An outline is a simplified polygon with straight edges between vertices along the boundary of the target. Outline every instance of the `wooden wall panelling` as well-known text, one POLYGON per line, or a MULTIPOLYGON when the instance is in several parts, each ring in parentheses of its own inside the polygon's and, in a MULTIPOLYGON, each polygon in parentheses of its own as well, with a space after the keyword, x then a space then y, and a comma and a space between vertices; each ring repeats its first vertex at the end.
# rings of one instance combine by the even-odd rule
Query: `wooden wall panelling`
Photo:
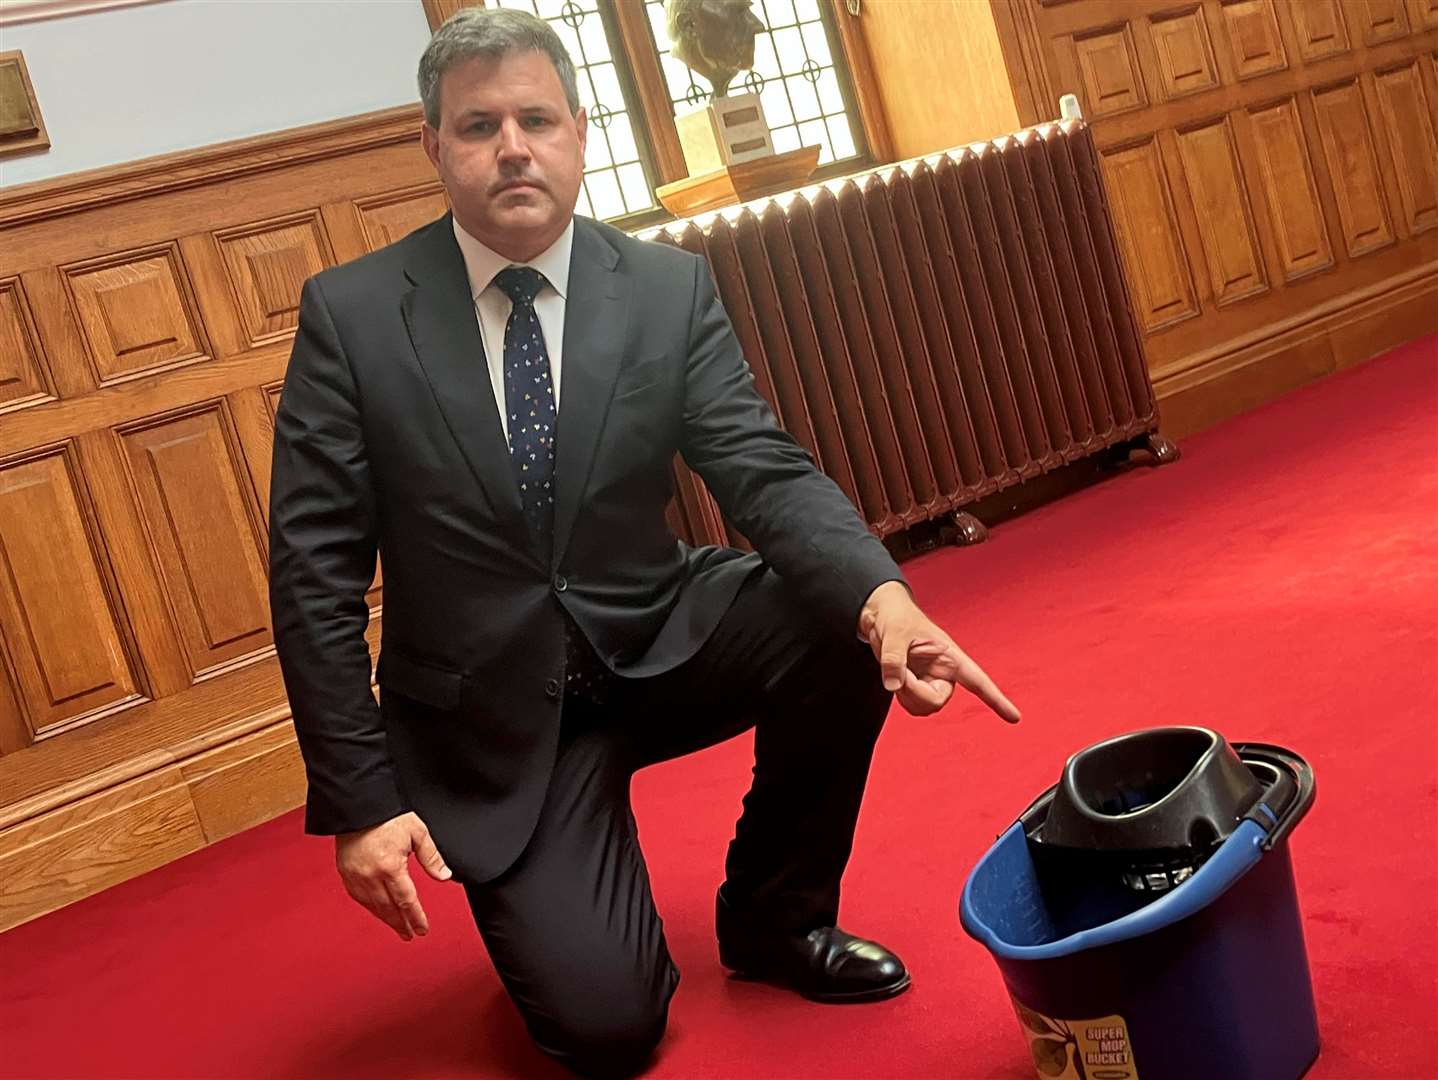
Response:
POLYGON ((361 224, 367 250, 374 250, 399 240, 411 232, 443 215, 448 210, 448 202, 442 186, 436 181, 395 192, 355 200, 354 204, 361 224))
POLYGON ((1431 119, 1438 130, 1438 50, 1435 50, 1427 59, 1427 63, 1420 57, 1419 66, 1425 73, 1427 80, 1427 95, 1430 107, 1431 119))
MULTIPOLYGON (((1007 32, 1001 36, 1012 79, 1028 79, 1031 95, 1050 102, 1063 92, 1078 93, 1093 127, 1127 272, 1144 329, 1144 346, 1165 411, 1166 427, 1192 429, 1438 326, 1438 228, 1411 233, 1396 161, 1418 160, 1389 129, 1397 126, 1411 140, 1427 140, 1424 129, 1397 119, 1412 113, 1416 79, 1394 73, 1382 87, 1376 80, 1417 63, 1434 131, 1438 134, 1438 37, 1423 29, 1435 0, 1404 0, 1406 15, 1394 14, 1390 4, 1361 9, 1357 0, 1098 0, 1053 4, 1032 0, 992 0, 1007 32), (1147 105, 1098 115, 1091 108, 1073 42, 1129 25, 1147 105), (1214 244, 1221 237, 1245 267, 1252 241, 1244 230, 1205 230, 1195 205, 1214 184, 1221 191, 1245 190, 1267 289, 1222 304, 1208 302, 1226 291, 1214 288, 1214 244), (1234 168, 1213 164, 1196 186, 1191 177, 1196 137, 1227 116, 1234 168), (1188 70, 1193 84, 1205 83, 1198 64, 1177 62, 1198 32, 1196 10, 1208 32, 1218 85, 1184 94, 1178 70, 1188 70), (1187 266, 1193 291, 1176 286, 1176 266, 1187 266), (1153 312, 1168 299, 1168 313, 1194 313, 1170 319, 1153 312), (1392 32, 1401 18, 1410 30, 1406 36, 1392 32), (1135 215, 1133 206, 1147 204, 1154 212, 1135 215)), ((1422 204, 1427 181, 1426 166, 1408 167, 1411 206, 1422 204)), ((1203 161, 1224 161, 1217 149, 1203 161)))
POLYGON ((1384 105, 1380 97, 1375 75, 1377 71, 1388 70, 1389 65, 1380 65, 1358 77, 1358 90, 1369 120, 1369 132, 1378 166, 1378 178, 1397 245, 1414 234, 1408 223, 1397 165, 1401 149, 1393 147, 1388 127, 1384 120, 1384 105))
POLYGON ((56 392, 23 282, 17 275, 0 281, 0 415, 54 399, 56 392))
MULTIPOLYGON (((194 753, 283 718, 286 706, 277 660, 272 657, 241 667, 225 677, 201 681, 165 699, 157 699, 89 723, 80 739, 61 737, 45 740, 22 753, 0 757, 0 789, 7 800, 0 808, 0 830, 45 813, 194 753)), ((372 651, 378 646, 379 622, 374 619, 366 636, 372 651)))
POLYGON ((115 432, 106 426, 74 435, 79 461, 91 492, 100 533, 114 573, 129 632, 133 638, 151 700, 160 701, 187 688, 192 676, 183 658, 176 627, 172 621, 161 586, 159 570, 153 558, 123 459, 123 448, 115 432))
POLYGON ((290 349, 287 340, 238 356, 189 369, 181 374, 136 380, 82 396, 49 402, 8 414, 0 425, 0 456, 12 454, 45 441, 61 431, 86 432, 118 423, 125 419, 156 414, 181 407, 196 400, 226 395, 242 388, 282 378, 290 349))
POLYGON ((25 712, 20 695, 19 682, 13 663, 9 658, 4 636, 0 634, 0 759, 30 746, 33 742, 32 729, 25 712))
POLYGON ((1200 314, 1160 148, 1156 137, 1140 143, 1106 151, 1101 157, 1104 179, 1112 206, 1120 247, 1130 271, 1140 323, 1147 333, 1200 314))
MULTIPOLYGON (((860 89, 860 101, 880 104, 885 124, 876 133, 875 153, 883 141, 899 159, 932 153, 962 143, 1011 131, 1018 125, 1018 105, 1003 57, 1001 35, 1007 31, 988 4, 962 0, 932 0, 922 3, 863 3, 856 21, 842 3, 837 4, 836 22, 841 28, 858 22, 868 61, 852 69, 858 83, 866 66, 874 72, 876 96, 860 89)), ((1045 117, 1053 115, 1056 101, 1040 102, 1045 117)))
POLYGON ((195 303, 193 291, 176 242, 170 242, 159 246, 59 267, 90 358, 97 384, 103 386, 208 360, 212 357, 195 303))
POLYGON ((1149 16, 1149 33, 1153 43, 1162 96, 1169 100, 1215 88, 1220 84, 1204 8, 1196 4, 1189 8, 1149 16))
POLYGON ((1303 0, 1303 2, 1291 4, 1284 9, 1293 22, 1298 51, 1305 63, 1312 63, 1346 53, 1351 49, 1349 34, 1342 7, 1337 0, 1303 0))
MULTIPOLYGON (((304 781, 269 633, 265 575, 270 444, 302 279, 325 265, 361 254, 443 212, 431 169, 415 141, 419 111, 410 108, 172 157, 174 173, 147 161, 0 193, 0 632, 0 929, 298 805, 304 781)), ((368 599, 378 616, 383 585, 379 572, 368 599)), ((381 623, 373 619, 366 640, 376 650, 381 623)))
POLYGON ((336 262, 319 211, 315 209, 294 215, 219 231, 214 234, 223 256, 237 306, 241 312, 252 348, 288 335, 297 324, 300 289, 305 279, 336 262))
POLYGON ((1237 78, 1245 80, 1283 70, 1288 67, 1287 56, 1272 0, 1222 0, 1221 6, 1227 41, 1237 78))
POLYGON ((1409 8, 1410 22, 1413 32, 1417 33, 1423 30, 1438 30, 1438 0, 1409 0, 1409 8))
POLYGON ((1263 260, 1230 120, 1226 116, 1175 132, 1186 186, 1190 194, 1215 303, 1221 306, 1267 291, 1268 285, 1263 260))
POLYGON ((324 204, 319 209, 319 214, 336 263, 343 263, 362 256, 370 251, 354 204, 347 199, 341 202, 324 204))
MULTIPOLYGON (((57 398, 62 401, 83 397, 98 389, 98 378, 62 275, 53 265, 23 271, 20 279, 38 337, 39 350, 44 354, 57 398)), ((6 423, 0 426, 0 436, 36 416, 46 414, 54 408, 53 403, 45 403, 7 416, 6 423)), ((0 455, 9 452, 0 448, 0 455)))
MULTIPOLYGON (((226 408, 232 421, 263 528, 267 535, 270 490, 271 455, 274 426, 274 414, 269 394, 264 386, 253 386, 237 390, 226 397, 226 408)), ((277 405, 278 393, 277 387, 274 394, 277 405)))
POLYGON ((1409 32, 1405 0, 1348 0, 1348 7, 1352 23, 1364 44, 1371 47, 1394 39, 1405 37, 1409 32))
POLYGON ((199 679, 225 672, 235 663, 255 660, 271 647, 265 566, 267 546, 254 492, 225 399, 200 403, 178 414, 140 420, 118 428, 147 533, 193 678, 199 679))
POLYGON ((227 359, 250 353, 252 349, 250 334, 232 292, 229 275, 221 248, 212 232, 204 231, 180 237, 178 243, 195 290, 196 303, 209 334, 216 358, 227 359))
POLYGON ((64 440, 0 462, 0 610, 6 650, 33 739, 52 736, 145 699, 124 613, 73 440, 64 440))
POLYGON ((1044 46, 1035 23, 1034 8, 1013 0, 989 0, 1003 65, 1006 69, 1017 120, 1022 127, 1029 127, 1051 118, 1058 96, 1053 92, 1044 46))
POLYGON ((1389 246, 1395 238, 1379 172, 1368 113, 1358 81, 1353 80, 1312 91, 1312 99, 1331 183, 1333 187, 1347 253, 1352 258, 1389 246))
POLYGON ((1333 266, 1333 254, 1304 129, 1294 98, 1250 109, 1248 126, 1267 207, 1282 279, 1289 282, 1333 266))
POLYGON ((1130 23, 1126 21, 1073 35, 1072 46, 1081 81, 1085 115, 1100 118, 1143 108, 1148 102, 1130 23))
POLYGON ((1404 225, 1410 235, 1438 226, 1438 140, 1435 136, 1431 110, 1425 93, 1419 61, 1415 59, 1412 63, 1377 73, 1374 78, 1378 106, 1400 197, 1404 225))

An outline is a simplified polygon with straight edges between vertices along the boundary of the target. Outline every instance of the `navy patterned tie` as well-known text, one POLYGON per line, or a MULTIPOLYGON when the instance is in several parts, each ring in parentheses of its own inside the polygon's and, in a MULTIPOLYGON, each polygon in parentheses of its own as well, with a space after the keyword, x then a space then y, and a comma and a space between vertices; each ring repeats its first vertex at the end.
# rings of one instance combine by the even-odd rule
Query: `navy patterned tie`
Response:
MULTIPOLYGON (((547 282, 540 272, 530 267, 509 266, 495 277, 495 284, 511 299, 513 307, 504 332, 504 366, 505 403, 511 458, 525 516, 538 542, 541 557, 547 562, 552 555, 557 423, 557 412, 549 357, 533 301, 547 282)), ((598 702, 604 700, 609 675, 578 628, 565 613, 566 691, 598 702)))
POLYGON ((530 267, 510 266, 496 275, 495 284, 510 297, 513 307, 506 325, 503 350, 505 401, 511 458, 525 516, 540 543, 540 551, 547 561, 552 541, 555 447, 557 413, 548 355, 533 300, 547 282, 540 272, 530 267))

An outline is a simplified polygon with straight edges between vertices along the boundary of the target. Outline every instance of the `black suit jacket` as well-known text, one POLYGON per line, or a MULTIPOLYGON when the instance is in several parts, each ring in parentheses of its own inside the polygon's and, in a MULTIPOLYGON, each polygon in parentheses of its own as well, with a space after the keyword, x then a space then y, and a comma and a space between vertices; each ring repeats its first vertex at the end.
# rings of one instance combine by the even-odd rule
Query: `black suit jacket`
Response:
POLYGON ((557 745, 564 660, 562 612, 566 608, 605 662, 624 675, 648 675, 675 668, 701 647, 761 557, 721 548, 688 548, 665 524, 676 451, 703 477, 727 515, 810 607, 851 633, 865 597, 899 570, 842 494, 777 423, 754 384, 702 258, 642 240, 577 217, 566 308, 552 557, 541 559, 526 525, 487 369, 463 260, 448 216, 388 247, 315 276, 304 284, 297 333, 276 420, 270 518, 270 595, 276 644, 308 777, 306 831, 323 834, 357 830, 414 809, 459 877, 481 882, 502 873, 525 847, 541 807, 557 745), (383 636, 378 668, 381 704, 372 695, 365 600, 378 550, 384 566, 383 636))

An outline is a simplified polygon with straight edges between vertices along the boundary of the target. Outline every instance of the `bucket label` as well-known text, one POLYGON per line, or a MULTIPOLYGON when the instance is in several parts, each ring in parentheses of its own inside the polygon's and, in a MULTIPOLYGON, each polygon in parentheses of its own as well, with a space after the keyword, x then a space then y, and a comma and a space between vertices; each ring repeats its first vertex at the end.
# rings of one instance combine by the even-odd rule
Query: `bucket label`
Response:
POLYGON ((1111 1015, 1095 1019, 1067 1020, 1048 1017, 1027 1008, 1015 999, 1014 1005, 1028 1042, 1035 1067, 1043 1080, 1139 1080, 1125 1020, 1121 1016, 1111 1015))

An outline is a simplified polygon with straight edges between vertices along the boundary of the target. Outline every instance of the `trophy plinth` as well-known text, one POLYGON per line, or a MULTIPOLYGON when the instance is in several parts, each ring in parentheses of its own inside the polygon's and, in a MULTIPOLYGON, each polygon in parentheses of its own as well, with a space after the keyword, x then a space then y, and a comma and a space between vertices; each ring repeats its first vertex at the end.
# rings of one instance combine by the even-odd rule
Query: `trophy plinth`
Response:
POLYGON ((688 112, 676 115, 675 122, 690 177, 697 176, 773 154, 773 143, 758 94, 746 94, 714 99, 688 112))

